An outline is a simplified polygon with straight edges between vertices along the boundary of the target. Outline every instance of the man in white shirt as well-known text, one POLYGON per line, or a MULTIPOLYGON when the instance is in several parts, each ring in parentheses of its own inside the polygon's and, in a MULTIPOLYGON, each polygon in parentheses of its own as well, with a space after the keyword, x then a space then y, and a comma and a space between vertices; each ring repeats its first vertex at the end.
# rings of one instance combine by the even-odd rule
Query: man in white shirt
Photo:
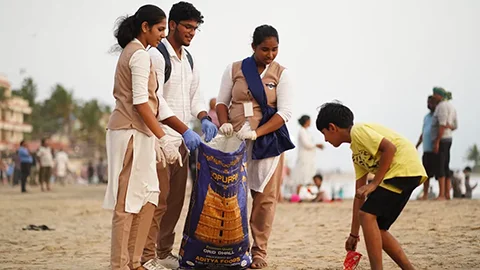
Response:
POLYGON ((186 126, 194 117, 202 121, 202 131, 205 135, 205 141, 210 141, 217 133, 217 128, 208 116, 205 101, 199 89, 199 78, 198 71, 189 52, 184 47, 189 46, 198 28, 203 22, 203 15, 191 4, 184 1, 173 5, 170 11, 168 24, 169 30, 168 35, 157 48, 150 48, 149 53, 153 64, 156 70, 159 87, 157 94, 159 99, 159 112, 158 119, 166 134, 171 136, 174 144, 178 145, 184 166, 177 164, 168 165, 164 169, 160 163, 156 166, 160 185, 160 193, 158 206, 154 216, 142 259, 145 269, 157 269, 159 264, 169 268, 175 269, 179 267, 178 257, 172 254, 175 235, 174 230, 180 216, 184 201, 188 170, 188 152, 183 145, 183 140, 189 151, 194 151, 201 142, 200 136, 186 126))
POLYGON ((47 189, 45 190, 50 191, 50 180, 52 173, 52 168, 54 164, 53 159, 52 149, 49 146, 49 140, 45 138, 41 140, 41 146, 38 151, 37 156, 38 156, 40 165, 39 180, 42 192, 43 191, 45 191, 44 186, 44 182, 47 189))
POLYGON ((439 102, 435 110, 433 117, 432 126, 433 152, 437 154, 437 159, 438 163, 436 164, 437 172, 434 174, 439 182, 439 194, 438 199, 441 200, 450 199, 450 191, 451 187, 449 162, 450 164, 450 151, 452 144, 452 131, 458 128, 457 114, 453 104, 449 101, 451 98, 451 93, 440 87, 433 87, 433 97, 439 102))

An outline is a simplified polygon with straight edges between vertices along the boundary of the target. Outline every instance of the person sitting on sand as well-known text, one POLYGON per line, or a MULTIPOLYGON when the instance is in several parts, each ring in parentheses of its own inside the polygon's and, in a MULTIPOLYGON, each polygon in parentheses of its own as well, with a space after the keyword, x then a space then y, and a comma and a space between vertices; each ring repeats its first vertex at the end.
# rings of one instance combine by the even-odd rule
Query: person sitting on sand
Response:
POLYGON ((403 269, 414 269, 398 242, 388 231, 390 227, 398 217, 407 203, 414 189, 426 180, 427 175, 418 155, 415 146, 407 139, 394 131, 377 124, 354 124, 354 115, 349 108, 339 103, 331 102, 321 106, 316 122, 317 129, 325 135, 325 140, 335 147, 339 147, 342 143, 349 143, 351 148, 356 177, 356 193, 353 205, 352 221, 350 234, 345 244, 345 250, 350 251, 355 251, 360 238, 359 231, 361 224, 365 240, 371 269, 383 269, 382 256, 382 249, 403 269), (367 177, 369 172, 375 174, 373 181, 367 185, 367 177))
POLYGON ((454 198, 471 198, 472 196, 472 191, 477 187, 477 183, 475 186, 471 187, 470 182, 470 175, 472 171, 472 170, 469 166, 465 167, 463 171, 457 170, 459 171, 451 172, 452 177, 453 195, 454 198))
POLYGON ((327 200, 325 192, 321 189, 322 184, 323 180, 323 176, 320 174, 318 174, 313 177, 313 181, 317 189, 316 198, 312 201, 315 202, 322 202, 327 200))

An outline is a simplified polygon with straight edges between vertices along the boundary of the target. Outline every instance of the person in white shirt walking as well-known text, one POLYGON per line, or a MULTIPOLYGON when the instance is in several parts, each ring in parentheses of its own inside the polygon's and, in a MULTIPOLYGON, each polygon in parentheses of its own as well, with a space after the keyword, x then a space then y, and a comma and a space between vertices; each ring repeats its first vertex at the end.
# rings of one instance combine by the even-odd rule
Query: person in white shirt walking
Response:
POLYGON ((172 253, 175 236, 174 230, 179 218, 184 202, 188 172, 188 153, 196 150, 201 142, 201 137, 186 125, 194 118, 201 120, 202 130, 205 136, 205 141, 209 141, 216 136, 218 130, 208 115, 204 98, 199 89, 199 75, 191 54, 184 48, 189 46, 199 27, 203 22, 203 16, 192 4, 185 2, 180 2, 173 5, 170 11, 168 21, 169 32, 167 38, 162 41, 157 48, 153 47, 148 50, 157 75, 159 86, 157 94, 160 104, 159 113, 157 118, 160 122, 164 132, 173 138, 172 143, 180 150, 182 162, 185 166, 175 164, 164 167, 161 163, 157 165, 157 172, 161 190, 157 209, 156 209, 143 255, 144 269, 157 269, 158 265, 162 265, 166 267, 175 269, 179 267, 178 257, 172 253))
POLYGON ((52 151, 50 147, 49 146, 49 140, 45 138, 41 140, 41 146, 38 151, 37 155, 39 159, 40 167, 39 176, 39 180, 42 192, 46 190, 45 189, 50 192, 50 180, 52 173, 52 169, 54 164, 52 151), (44 185, 45 183, 45 187, 44 189, 44 185))

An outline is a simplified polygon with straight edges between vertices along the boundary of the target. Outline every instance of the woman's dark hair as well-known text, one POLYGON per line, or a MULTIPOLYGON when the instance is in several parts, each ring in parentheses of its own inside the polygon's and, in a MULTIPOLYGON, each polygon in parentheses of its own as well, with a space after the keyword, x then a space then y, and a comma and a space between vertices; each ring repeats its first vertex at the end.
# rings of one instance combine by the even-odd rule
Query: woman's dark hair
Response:
POLYGON ((188 20, 192 20, 196 21, 199 25, 203 23, 204 23, 203 16, 200 11, 195 8, 192 4, 187 2, 182 1, 173 5, 169 13, 169 21, 173 21, 178 24, 181 21, 188 20))
POLYGON ((164 11, 158 7, 154 5, 145 5, 140 7, 134 15, 121 17, 117 21, 117 26, 115 30, 114 35, 116 37, 118 44, 122 49, 126 47, 127 44, 139 35, 141 30, 141 26, 143 22, 147 22, 150 27, 160 22, 166 18, 166 15, 164 11))
POLYGON ((258 46, 259 45, 266 39, 270 37, 274 37, 278 40, 276 41, 279 42, 279 38, 277 30, 272 26, 268 25, 261 25, 256 28, 253 34, 253 40, 252 42, 254 46, 258 46))
POLYGON ((307 121, 311 119, 310 118, 308 115, 305 115, 301 116, 298 120, 299 124, 302 126, 304 126, 307 121))
POLYGON ((316 126, 319 131, 321 131, 324 129, 328 129, 330 122, 340 128, 350 128, 353 124, 354 117, 353 113, 350 109, 339 102, 335 101, 336 102, 332 102, 326 103, 322 105, 316 120, 316 126))

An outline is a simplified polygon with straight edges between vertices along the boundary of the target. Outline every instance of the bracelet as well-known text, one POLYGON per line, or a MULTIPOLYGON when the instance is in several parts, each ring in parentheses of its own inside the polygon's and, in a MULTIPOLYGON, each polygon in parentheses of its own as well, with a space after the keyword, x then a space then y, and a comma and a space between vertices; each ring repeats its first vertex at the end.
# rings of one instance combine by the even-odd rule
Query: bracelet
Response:
POLYGON ((350 237, 358 239, 361 237, 358 235, 354 235, 350 233, 350 237))

